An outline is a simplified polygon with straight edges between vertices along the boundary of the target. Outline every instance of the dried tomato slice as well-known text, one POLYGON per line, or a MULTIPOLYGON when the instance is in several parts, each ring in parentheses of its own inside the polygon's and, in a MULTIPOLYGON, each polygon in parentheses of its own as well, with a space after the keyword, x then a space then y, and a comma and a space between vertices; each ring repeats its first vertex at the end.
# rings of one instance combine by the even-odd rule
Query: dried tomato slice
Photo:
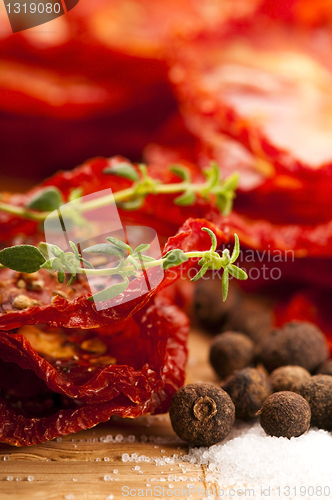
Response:
MULTIPOLYGON (((0 441, 19 446, 37 444, 53 438, 88 428, 107 420, 113 415, 132 418, 143 414, 163 412, 167 410, 170 399, 174 393, 184 383, 184 371, 187 354, 186 341, 188 330, 188 319, 179 309, 161 297, 155 296, 143 309, 122 325, 118 332, 108 339, 108 346, 123 361, 131 361, 128 342, 140 348, 135 350, 138 359, 132 365, 122 364, 113 364, 105 366, 94 363, 95 355, 78 355, 81 344, 73 341, 74 334, 82 339, 82 333, 74 330, 68 336, 71 340, 70 347, 76 349, 76 359, 69 359, 52 357, 49 350, 47 355, 38 353, 24 335, 17 333, 0 332, 1 357, 4 362, 0 363, 1 378, 0 405, 0 441), (22 387, 12 379, 16 376, 19 380, 26 375, 29 380, 37 380, 32 395, 30 387, 27 398, 22 387), (13 363, 15 363, 16 371, 13 378, 13 363), (32 406, 31 401, 38 403, 32 406)), ((105 342, 105 334, 98 336, 105 342)), ((55 337, 61 342, 59 334, 55 337)))
POLYGON ((325 223, 332 219, 332 213, 328 195, 331 182, 332 149, 330 138, 332 126, 328 111, 331 99, 332 68, 329 55, 332 47, 332 37, 329 29, 314 30, 257 13, 240 22, 228 22, 215 32, 203 32, 196 36, 179 39, 170 58, 172 65, 170 75, 178 94, 187 126, 201 141, 210 158, 233 156, 233 160, 256 176, 257 188, 242 196, 242 208, 249 205, 248 216, 258 219, 262 201, 267 209, 267 218, 275 223, 312 224, 325 223), (225 135, 238 143, 238 158, 234 152, 234 142, 225 139, 225 135))
MULTIPOLYGON (((299 256, 322 256, 329 257, 332 253, 332 221, 313 224, 274 224, 262 218, 262 214, 256 219, 247 217, 243 214, 234 211, 226 218, 220 215, 216 208, 199 197, 194 206, 181 207, 170 202, 176 195, 158 195, 157 201, 154 195, 149 195, 142 208, 133 212, 129 212, 118 209, 124 224, 146 225, 156 230, 158 236, 166 238, 175 233, 187 218, 192 217, 196 218, 203 217, 210 221, 226 233, 237 232, 243 243, 250 248, 258 250, 279 249, 291 249, 299 256)), ((110 188, 115 192, 130 186, 130 181, 117 177, 103 174, 103 170, 107 167, 116 165, 124 160, 121 156, 108 159, 101 158, 88 161, 81 166, 69 172, 60 172, 26 194, 3 195, 2 201, 23 207, 35 193, 43 187, 48 186, 55 186, 60 188, 66 200, 72 188, 81 187, 84 195, 99 191, 101 187, 105 189, 110 188)), ((0 236, 0 241, 6 242, 15 237, 14 244, 20 244, 20 235, 34 236, 38 230, 37 223, 21 219, 0 211, 0 221, 2 229, 0 236)), ((159 162, 149 165, 149 174, 165 183, 177 182, 178 178, 171 173, 166 163, 159 162)), ((201 182, 205 179, 200 168, 186 161, 185 166, 191 170, 193 182, 201 182)), ((42 238, 43 234, 37 234, 37 238, 42 238)))
POLYGON ((314 4, 309 0, 286 0, 288 1, 263 0, 261 5, 258 10, 259 12, 267 15, 275 19, 281 18, 289 22, 298 23, 304 26, 320 26, 328 24, 331 24, 332 20, 331 7, 326 0, 319 0, 314 4))
MULTIPOLYGON (((71 295, 71 301, 57 295, 51 303, 53 279, 41 271, 37 281, 45 280, 40 291, 30 286, 24 289, 27 300, 36 300, 39 291, 39 304, 22 310, 14 310, 10 302, 15 294, 22 292, 21 283, 29 277, 4 269, 0 271, 3 289, 0 339, 1 353, 0 371, 4 374, 0 395, 2 400, 0 405, 1 441, 20 446, 33 444, 85 428, 91 427, 102 421, 108 420, 112 414, 135 417, 146 413, 167 411, 171 396, 184 382, 184 368, 186 360, 186 339, 189 325, 187 316, 174 306, 166 296, 155 294, 158 290, 173 282, 189 267, 195 265, 195 261, 191 260, 174 269, 166 270, 163 281, 143 296, 123 303, 123 297, 112 299, 112 307, 98 312, 93 303, 87 300, 85 283, 79 283, 71 295), (27 394, 14 379, 22 376, 18 367, 29 372, 29 377, 38 377, 38 383, 27 394), (42 324, 66 327, 61 329, 50 329, 42 324), (6 368, 11 375, 6 378, 6 368)), ((219 243, 226 240, 224 234, 210 223, 203 219, 186 221, 178 234, 168 240, 165 251, 177 248, 187 251, 192 249, 203 250, 210 248, 210 237, 200 229, 206 225, 215 231, 219 243)), ((134 282, 136 291, 140 285, 138 277, 134 282)), ((130 286, 126 292, 130 300, 130 286)), ((57 293, 64 293, 60 286, 57 293)), ((146 272, 154 272, 154 267, 146 272)))
MULTIPOLYGON (((18 288, 19 274, 5 269, 0 270, 0 275, 2 294, 2 301, 0 319, 0 330, 10 330, 25 325, 29 325, 44 323, 71 328, 94 328, 125 321, 144 306, 157 291, 174 282, 191 267, 196 266, 197 259, 191 259, 179 266, 165 270, 163 280, 145 294, 146 280, 145 275, 136 278, 121 295, 108 301, 109 308, 97 311, 94 302, 88 300, 86 284, 78 283, 77 290, 74 285, 71 290, 64 286, 55 286, 55 280, 52 276, 48 276, 41 270, 40 277, 44 282, 40 292, 24 288, 24 295, 26 299, 25 307, 20 310, 15 306, 15 297, 22 295, 22 289, 18 288), (142 295, 137 296, 137 290, 143 289, 142 295), (65 294, 65 298, 59 295, 65 294), (36 306, 33 301, 37 301, 36 306)), ((211 245, 210 237, 205 233, 201 231, 201 227, 209 227, 215 232, 219 244, 226 241, 225 234, 211 223, 204 219, 190 219, 185 222, 176 235, 168 239, 164 249, 164 253, 177 248, 187 251, 197 250, 195 251, 208 250, 211 245)), ((153 279, 159 269, 151 268, 146 271, 150 284, 157 281, 153 279)))
POLYGON ((215 0, 208 3, 191 0, 160 0, 154 3, 147 0, 114 0, 111 2, 103 3, 96 8, 91 9, 90 14, 87 18, 88 30, 91 36, 97 40, 104 46, 122 53, 137 57, 153 59, 162 58, 165 47, 170 37, 175 33, 191 33, 204 28, 209 29, 232 17, 238 18, 253 12, 259 4, 259 0, 226 0, 222 2, 215 0))

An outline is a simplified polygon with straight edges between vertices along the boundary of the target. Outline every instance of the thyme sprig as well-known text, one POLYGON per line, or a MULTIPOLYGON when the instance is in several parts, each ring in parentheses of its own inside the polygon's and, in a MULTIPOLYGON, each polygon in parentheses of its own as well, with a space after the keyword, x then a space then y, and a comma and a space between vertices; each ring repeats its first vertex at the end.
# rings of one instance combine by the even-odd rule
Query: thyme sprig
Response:
MULTIPOLYGON (((191 173, 187 168, 181 165, 170 166, 172 172, 180 178, 181 182, 165 184, 149 175, 147 166, 143 164, 138 166, 138 172, 131 164, 123 162, 115 166, 104 169, 103 173, 122 177, 132 181, 131 187, 88 201, 80 203, 75 207, 76 211, 84 212, 109 205, 114 203, 126 210, 136 210, 143 205, 148 195, 169 194, 181 193, 174 200, 175 204, 182 206, 190 206, 195 204, 198 194, 208 201, 214 202, 219 210, 224 215, 228 215, 231 210, 238 182, 238 174, 233 174, 224 180, 220 179, 219 167, 214 163, 208 168, 203 171, 206 181, 202 183, 192 183, 191 173)), ((14 206, 0 201, 0 210, 22 218, 42 222, 54 211, 65 203, 61 191, 52 185, 39 190, 33 198, 23 207, 14 206)), ((79 189, 73 189, 67 202, 77 199, 82 195, 79 189)))
POLYGON ((160 266, 165 270, 174 266, 178 266, 190 259, 200 259, 198 263, 200 269, 190 281, 195 281, 203 277, 209 269, 216 270, 223 269, 222 284, 223 301, 227 300, 229 275, 241 280, 247 279, 247 273, 233 264, 239 256, 240 248, 238 237, 235 233, 235 244, 231 257, 228 249, 224 249, 221 255, 216 251, 217 241, 215 234, 208 228, 201 228, 211 237, 211 248, 206 251, 198 251, 184 252, 180 249, 172 249, 158 260, 144 253, 150 248, 150 244, 140 244, 134 249, 124 242, 114 237, 106 237, 107 243, 96 244, 83 250, 85 254, 101 254, 107 256, 113 256, 117 258, 117 263, 113 267, 103 268, 96 268, 80 254, 75 243, 69 242, 73 251, 65 252, 55 245, 42 242, 36 247, 29 245, 20 245, 7 248, 0 251, 0 265, 19 272, 32 273, 44 268, 52 272, 56 272, 59 283, 64 283, 66 274, 70 274, 67 286, 70 286, 77 275, 82 274, 88 276, 118 276, 124 280, 90 296, 88 300, 103 301, 111 299, 124 292, 130 284, 129 278, 138 276, 141 272, 150 268, 160 266))

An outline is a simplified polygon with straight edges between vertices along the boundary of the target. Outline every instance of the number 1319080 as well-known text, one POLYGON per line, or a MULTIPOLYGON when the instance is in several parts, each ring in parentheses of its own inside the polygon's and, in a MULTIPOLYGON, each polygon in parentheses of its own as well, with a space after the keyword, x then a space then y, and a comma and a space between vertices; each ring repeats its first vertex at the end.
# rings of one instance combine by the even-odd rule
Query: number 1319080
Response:
POLYGON ((62 7, 60 3, 44 3, 40 2, 36 3, 16 3, 6 3, 7 12, 10 14, 33 14, 37 13, 42 14, 61 14, 62 7))
MULTIPOLYGON (((4 0, 7 13, 12 29, 13 33, 31 28, 48 22, 64 14, 63 0, 4 0)), ((78 0, 65 0, 66 9, 69 10, 66 3, 70 2, 73 6, 78 3, 78 0)))

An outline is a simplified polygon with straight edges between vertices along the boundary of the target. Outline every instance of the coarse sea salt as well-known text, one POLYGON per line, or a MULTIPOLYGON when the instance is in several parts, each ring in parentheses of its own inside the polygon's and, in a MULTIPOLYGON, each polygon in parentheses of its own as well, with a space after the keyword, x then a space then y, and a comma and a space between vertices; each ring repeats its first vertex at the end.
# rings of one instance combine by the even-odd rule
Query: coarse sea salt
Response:
POLYGON ((269 497, 308 498, 318 497, 322 491, 315 489, 321 487, 325 497, 332 498, 332 476, 330 458, 332 454, 332 434, 326 431, 313 428, 303 435, 297 438, 288 439, 267 436, 258 423, 252 424, 237 422, 228 437, 220 444, 214 445, 209 448, 193 448, 181 459, 187 462, 207 466, 207 472, 206 481, 217 485, 225 492, 231 488, 253 488, 257 497, 263 497, 262 488, 269 497))

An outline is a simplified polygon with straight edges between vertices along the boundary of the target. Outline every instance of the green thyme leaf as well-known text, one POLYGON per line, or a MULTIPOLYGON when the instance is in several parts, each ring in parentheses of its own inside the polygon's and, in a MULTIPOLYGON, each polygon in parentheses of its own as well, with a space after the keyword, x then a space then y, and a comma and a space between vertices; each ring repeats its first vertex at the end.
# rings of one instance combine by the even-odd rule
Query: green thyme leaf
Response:
POLYGON ((227 248, 223 250, 221 259, 222 261, 222 265, 224 268, 228 266, 231 262, 230 254, 228 249, 227 248))
POLYGON ((233 204, 233 195, 232 197, 228 197, 223 193, 216 195, 216 204, 219 211, 222 215, 227 216, 229 215, 232 210, 233 204))
POLYGON ((115 256, 119 257, 121 260, 124 256, 124 250, 113 244, 105 243, 100 243, 102 244, 97 244, 87 248, 83 250, 84 253, 93 254, 101 254, 115 256))
POLYGON ((210 236, 211 240, 211 246, 210 250, 214 252, 216 250, 217 246, 217 240, 214 232, 208 228, 204 227, 203 226, 202 231, 203 231, 207 232, 210 236))
POLYGON ((93 300, 97 302, 109 300, 124 292, 128 287, 129 285, 129 281, 127 277, 124 277, 124 282, 118 283, 107 288, 106 289, 99 292, 88 298, 90 299, 87 300, 93 301, 93 300))
POLYGON ((234 248, 232 253, 230 262, 233 264, 237 259, 239 257, 240 251, 240 247, 238 235, 236 233, 234 234, 235 240, 234 248))
POLYGON ((47 260, 49 259, 48 244, 44 242, 40 242, 37 247, 45 259, 47 260))
POLYGON ((186 206, 189 206, 194 204, 196 200, 196 197, 193 191, 187 191, 173 200, 176 205, 186 206))
POLYGON ((141 244, 137 246, 134 250, 133 254, 141 253, 149 249, 150 248, 150 244, 141 244))
POLYGON ((117 206, 122 209, 129 211, 137 210, 141 208, 143 206, 144 202, 144 197, 140 196, 137 199, 129 200, 125 202, 121 202, 117 203, 117 206))
POLYGON ((148 170, 146 165, 142 163, 143 164, 139 164, 138 167, 141 173, 143 179, 145 180, 149 178, 148 174, 148 170))
POLYGON ((41 252, 36 247, 29 245, 16 245, 18 246, 9 247, 4 249, 0 251, 0 264, 7 268, 14 270, 18 272, 33 273, 39 270, 41 266, 45 263, 45 259, 41 252))
POLYGON ((209 267, 209 264, 207 263, 205 263, 198 272, 190 281, 192 281, 193 282, 198 280, 199 279, 205 274, 209 267))
POLYGON ((145 255, 142 255, 141 253, 137 255, 137 259, 143 262, 152 262, 156 260, 155 258, 145 255))
POLYGON ((59 270, 58 273, 58 277, 57 275, 58 281, 58 282, 62 284, 63 282, 64 284, 65 278, 65 273, 63 271, 59 270))
POLYGON ((179 165, 174 165, 170 167, 171 172, 172 172, 179 177, 184 181, 189 183, 191 180, 191 176, 190 172, 186 167, 179 165))
POLYGON ((175 249, 168 252, 167 253, 163 258, 163 268, 164 270, 174 266, 176 266, 188 261, 188 258, 181 249, 175 249))
POLYGON ((67 259, 65 263, 64 264, 64 265, 70 273, 74 276, 76 276, 76 269, 74 265, 70 262, 67 259))
POLYGON ((224 269, 222 277, 222 289, 223 301, 226 301, 228 294, 229 283, 229 279, 228 268, 224 269))
POLYGON ((45 263, 39 267, 42 268, 52 271, 56 271, 55 270, 53 266, 53 262, 55 259, 53 258, 51 259, 45 261, 47 262, 43 262, 45 263))
POLYGON ((50 245, 50 249, 52 253, 55 257, 57 257, 62 260, 65 260, 65 253, 56 245, 50 245))
POLYGON ((216 163, 212 163, 210 167, 205 169, 204 168, 204 173, 209 182, 209 187, 210 189, 214 187, 219 184, 220 178, 220 174, 219 169, 216 163))
POLYGON ((228 272, 235 278, 240 280, 244 280, 248 279, 248 275, 240 268, 231 264, 227 266, 227 268, 228 272))
POLYGON ((79 259, 80 256, 79 255, 78 249, 75 243, 71 241, 69 241, 71 247, 74 253, 76 258, 79 259))
POLYGON ((114 237, 108 237, 105 239, 117 247, 126 251, 130 254, 133 252, 132 248, 124 242, 114 237))
POLYGON ((130 255, 129 255, 126 261, 127 262, 131 263, 135 270, 138 270, 138 266, 136 261, 135 258, 134 258, 130 255))
POLYGON ((74 201, 82 197, 83 193, 83 189, 80 187, 75 188, 71 189, 69 195, 68 200, 69 202, 74 201))
POLYGON ((85 264, 88 268, 93 269, 94 269, 94 267, 90 262, 85 259, 81 257, 78 259, 85 264))
POLYGON ((225 179, 222 186, 225 191, 233 191, 237 189, 239 181, 239 174, 236 172, 234 173, 225 179))
POLYGON ((123 162, 116 165, 112 167, 108 167, 103 170, 104 175, 105 174, 109 174, 114 175, 128 179, 135 182, 139 180, 139 176, 137 172, 133 166, 128 163, 123 162))
POLYGON ((52 186, 50 187, 46 187, 42 189, 31 198, 30 202, 26 206, 26 208, 32 209, 40 211, 48 211, 50 212, 57 209, 64 203, 61 191, 57 188, 52 186))
POLYGON ((68 287, 72 284, 76 277, 76 275, 72 275, 68 281, 67 283, 67 287, 68 287))

